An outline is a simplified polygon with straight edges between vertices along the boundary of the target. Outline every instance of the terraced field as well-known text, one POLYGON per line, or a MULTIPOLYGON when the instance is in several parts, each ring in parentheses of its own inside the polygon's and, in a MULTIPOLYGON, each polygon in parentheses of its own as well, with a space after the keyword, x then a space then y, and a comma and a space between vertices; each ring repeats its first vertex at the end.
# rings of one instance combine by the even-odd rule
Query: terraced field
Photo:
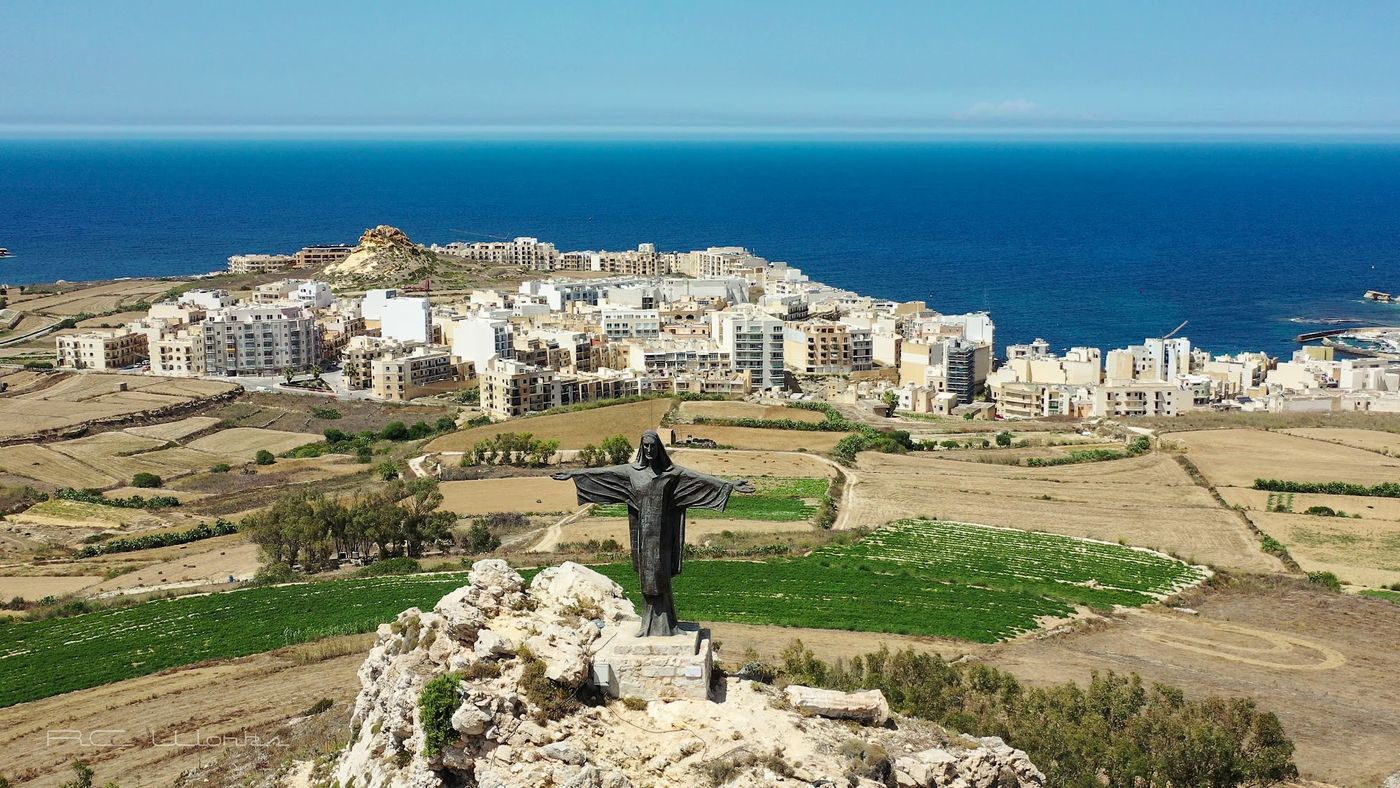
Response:
MULTIPOLYGON (((952 637, 992 643, 1036 628, 1044 618, 1069 616, 1077 606, 1140 605, 1202 578, 1201 570, 1147 551, 1060 536, 953 523, 913 520, 901 522, 853 544, 827 547, 803 559, 767 562, 690 561, 675 583, 682 614, 688 619, 952 637)), ((0 627, 0 707, 206 660, 234 658, 335 635, 369 631, 411 605, 426 608, 467 579, 460 573, 327 581, 149 602, 127 609, 0 627)), ((639 600, 635 575, 629 563, 597 567, 639 600)))
MULTIPOLYGON (((758 477, 750 480, 756 489, 754 494, 732 494, 725 511, 690 509, 686 517, 693 520, 716 519, 790 522, 808 520, 816 511, 816 502, 829 488, 829 480, 807 477, 758 477)), ((626 504, 611 504, 594 507, 593 517, 628 517, 626 504)))

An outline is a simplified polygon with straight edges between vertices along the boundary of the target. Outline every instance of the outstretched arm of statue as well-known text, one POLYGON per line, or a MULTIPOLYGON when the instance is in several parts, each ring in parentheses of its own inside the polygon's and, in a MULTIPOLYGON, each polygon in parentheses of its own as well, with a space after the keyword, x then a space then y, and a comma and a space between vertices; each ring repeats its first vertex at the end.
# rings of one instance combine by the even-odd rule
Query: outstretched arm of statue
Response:
POLYGON ((558 481, 570 480, 574 475, 574 471, 565 470, 563 471, 558 471, 551 474, 551 478, 558 481))
POLYGON ((749 480, 741 478, 733 480, 733 489, 738 492, 743 493, 753 493, 757 491, 749 480))

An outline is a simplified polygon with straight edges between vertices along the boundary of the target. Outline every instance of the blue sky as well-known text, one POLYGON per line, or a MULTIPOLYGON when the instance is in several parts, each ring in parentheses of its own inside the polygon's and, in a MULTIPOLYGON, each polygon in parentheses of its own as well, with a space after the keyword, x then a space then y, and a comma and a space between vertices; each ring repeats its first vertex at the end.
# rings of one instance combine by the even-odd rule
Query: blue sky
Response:
POLYGON ((1400 2, 1362 2, 1065 0, 1046 2, 727 2, 427 2, 143 0, 0 0, 0 130, 73 128, 336 127, 385 128, 605 129, 972 130, 1190 127, 1400 129, 1400 2))

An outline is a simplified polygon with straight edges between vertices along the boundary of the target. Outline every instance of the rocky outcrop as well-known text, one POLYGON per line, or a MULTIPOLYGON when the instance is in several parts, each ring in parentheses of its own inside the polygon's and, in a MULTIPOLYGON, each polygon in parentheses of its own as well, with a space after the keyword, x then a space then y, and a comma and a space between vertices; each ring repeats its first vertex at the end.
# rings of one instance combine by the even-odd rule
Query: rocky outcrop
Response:
POLYGON ((393 285, 419 282, 432 275, 439 261, 435 253, 412 242, 402 230, 388 225, 381 225, 364 231, 356 248, 349 256, 324 268, 321 275, 335 284, 346 286, 393 285))
POLYGON ((1044 785, 1044 779, 1023 754, 991 738, 957 747, 937 725, 890 716, 882 698, 799 688, 798 698, 825 704, 815 714, 856 712, 875 727, 799 713, 784 694, 766 684, 716 677, 711 699, 610 701, 590 691, 589 668, 599 645, 639 624, 633 607, 615 582, 573 562, 543 570, 528 584, 502 560, 484 560, 471 567, 470 584, 447 594, 430 612, 412 608, 380 628, 377 640, 359 672, 362 688, 354 709, 352 741, 327 777, 358 788, 464 785, 491 788, 550 785, 586 788, 675 785, 779 786, 814 785, 1008 787, 1044 785))
POLYGON ((789 703, 800 712, 813 714, 831 719, 851 719, 870 725, 882 725, 889 719, 890 710, 883 693, 878 690, 871 690, 849 693, 790 684, 784 691, 789 703))

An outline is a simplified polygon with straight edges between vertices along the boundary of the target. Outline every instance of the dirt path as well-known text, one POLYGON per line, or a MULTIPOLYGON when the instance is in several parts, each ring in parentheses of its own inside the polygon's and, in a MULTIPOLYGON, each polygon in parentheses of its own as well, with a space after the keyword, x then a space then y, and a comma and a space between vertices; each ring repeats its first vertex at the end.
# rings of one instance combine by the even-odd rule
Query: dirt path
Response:
POLYGON ((540 540, 528 549, 529 552, 552 552, 557 549, 563 534, 563 530, 565 526, 575 523, 589 514, 593 508, 593 504, 587 504, 575 511, 566 515, 547 528, 540 540))

